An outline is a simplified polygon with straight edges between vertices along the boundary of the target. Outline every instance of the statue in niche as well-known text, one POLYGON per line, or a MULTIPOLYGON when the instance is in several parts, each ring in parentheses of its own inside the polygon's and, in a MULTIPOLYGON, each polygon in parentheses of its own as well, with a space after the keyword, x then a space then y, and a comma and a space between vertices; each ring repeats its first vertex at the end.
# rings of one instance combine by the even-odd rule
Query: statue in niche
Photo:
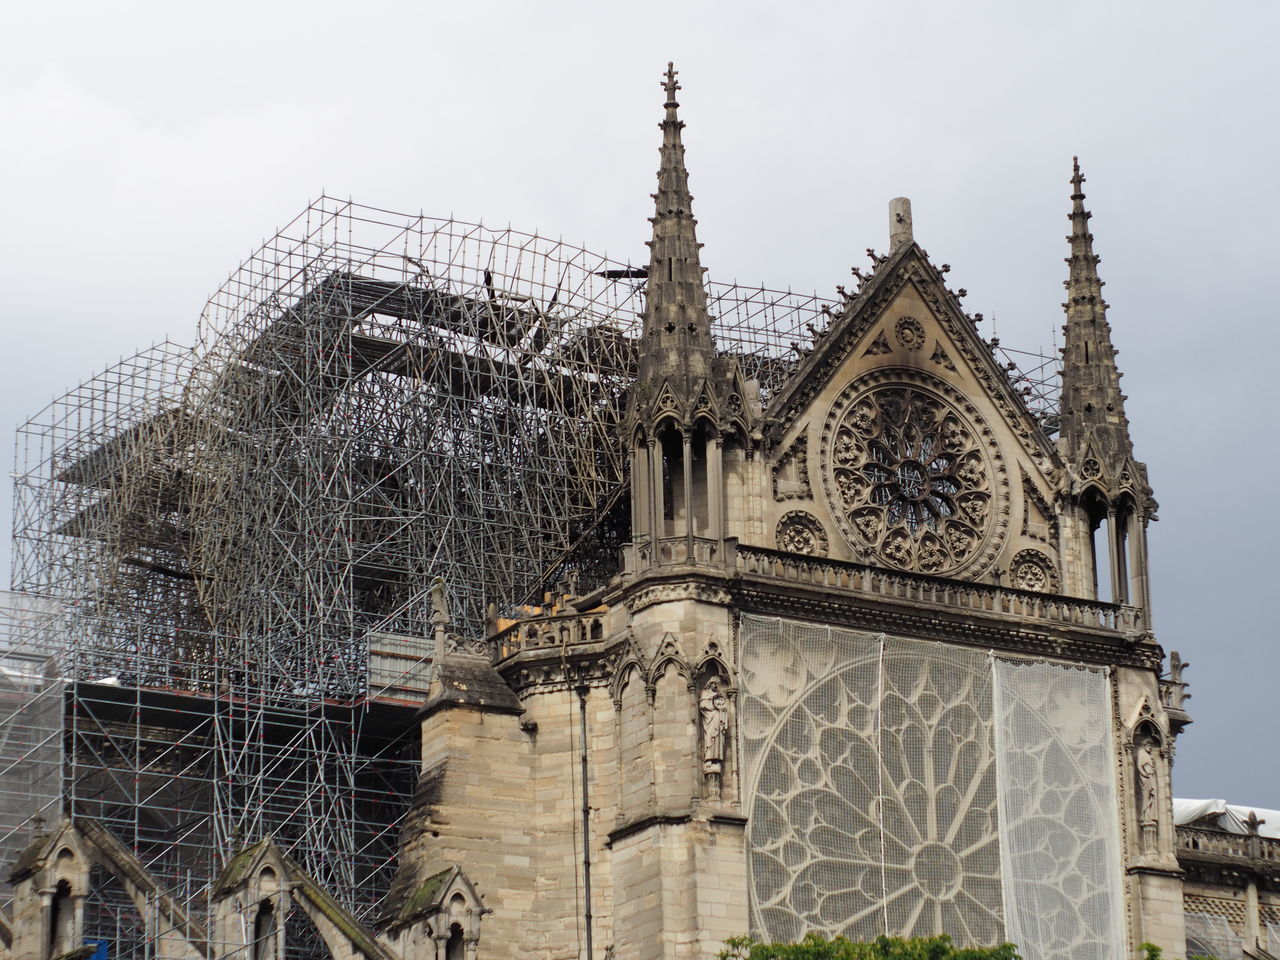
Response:
POLYGON ((1156 853, 1157 827, 1158 823, 1157 756, 1158 741, 1149 734, 1141 737, 1136 746, 1136 776, 1138 819, 1140 831, 1142 853, 1156 853))
POLYGON ((728 718, 728 701, 718 677, 711 677, 705 684, 700 694, 699 707, 702 723, 703 745, 703 771, 707 796, 718 801, 721 797, 728 718))

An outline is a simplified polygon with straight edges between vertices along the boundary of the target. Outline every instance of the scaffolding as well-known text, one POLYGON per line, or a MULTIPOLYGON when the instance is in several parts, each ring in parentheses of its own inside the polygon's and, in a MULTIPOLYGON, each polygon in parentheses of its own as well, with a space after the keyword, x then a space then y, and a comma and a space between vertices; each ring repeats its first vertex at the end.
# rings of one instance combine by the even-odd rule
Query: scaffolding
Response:
MULTIPOLYGON (((56 819, 62 783, 64 687, 55 658, 61 611, 58 604, 0 590, 0 855, 10 864, 32 838, 33 818, 56 819)), ((0 901, 10 896, 6 875, 0 875, 0 901)))
MULTIPOLYGON (((215 870, 242 844, 269 835, 359 917, 372 916, 393 870, 399 824, 416 780, 419 751, 415 718, 430 679, 431 583, 448 584, 453 630, 476 635, 489 615, 510 613, 562 581, 585 593, 615 574, 619 546, 629 538, 625 449, 619 431, 643 313, 645 269, 534 234, 390 212, 322 197, 241 265, 208 302, 193 349, 166 342, 122 361, 52 404, 18 430, 13 588, 38 600, 43 667, 15 700, 59 704, 63 735, 40 741, 61 748, 63 802, 74 815, 98 821, 122 841, 193 916, 203 916, 215 870)), ((708 297, 718 351, 737 360, 766 398, 782 383, 835 304, 816 296, 709 282, 708 297)), ((145 957, 145 926, 110 884, 85 908, 95 936, 113 942, 112 957, 145 957)), ((0 840, 11 851, 28 830, 15 805, 0 840)), ((0 647, 20 646, 18 627, 0 647)))
MULTIPOLYGON (((567 577, 583 589, 609 578, 626 536, 625 459, 617 433, 640 325, 645 270, 535 235, 388 212, 322 198, 242 264, 208 303, 194 349, 163 343, 119 363, 56 401, 18 430, 13 588, 61 611, 43 633, 58 669, 66 747, 64 801, 75 815, 102 822, 198 917, 214 871, 239 844, 270 834, 356 914, 368 915, 389 883, 401 815, 414 787, 418 752, 413 717, 429 682, 429 585, 439 576, 450 586, 454 629, 478 633, 489 610, 509 611, 567 577)), ((710 300, 721 350, 737 357, 768 393, 793 366, 791 343, 827 302, 811 296, 711 284, 710 300)), ((116 956, 132 956, 119 941, 145 941, 145 928, 110 884, 85 913, 116 956)), ((2 840, 12 850, 28 827, 14 819, 2 840)))

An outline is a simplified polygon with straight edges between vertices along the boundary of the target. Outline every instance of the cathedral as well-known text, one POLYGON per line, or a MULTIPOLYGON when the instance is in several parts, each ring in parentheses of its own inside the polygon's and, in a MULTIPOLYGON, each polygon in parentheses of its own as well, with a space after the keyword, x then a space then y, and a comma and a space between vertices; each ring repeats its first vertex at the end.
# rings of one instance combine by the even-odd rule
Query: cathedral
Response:
POLYGON ((449 598, 466 586, 441 577, 430 588, 420 633, 430 644, 430 671, 412 715, 420 748, 385 887, 371 892, 377 906, 359 917, 274 835, 243 836, 206 887, 207 921, 177 902, 131 850, 95 821, 67 816, 40 827, 10 871, 13 895, 0 957, 116 956, 86 944, 83 903, 94 876, 111 873, 145 913, 155 958, 290 958, 286 914, 304 911, 331 957, 379 960, 706 960, 734 935, 793 942, 811 931, 860 939, 947 934, 962 945, 1016 944, 1025 960, 1115 960, 1153 942, 1176 959, 1206 948, 1190 916, 1228 932, 1216 955, 1267 957, 1280 947, 1280 845, 1253 821, 1206 808, 1176 822, 1171 777, 1175 738, 1189 722, 1181 661, 1167 656, 1152 630, 1147 533, 1158 506, 1129 428, 1079 164, 1071 178, 1061 399, 1052 417, 1033 411, 914 234, 909 200, 889 202, 887 244, 797 348, 785 376, 765 382, 716 339, 689 188, 675 70, 668 68, 648 266, 633 272, 643 283, 643 321, 616 431, 626 466, 619 561, 598 583, 566 578, 530 604, 488 608, 483 630, 457 630, 449 598))

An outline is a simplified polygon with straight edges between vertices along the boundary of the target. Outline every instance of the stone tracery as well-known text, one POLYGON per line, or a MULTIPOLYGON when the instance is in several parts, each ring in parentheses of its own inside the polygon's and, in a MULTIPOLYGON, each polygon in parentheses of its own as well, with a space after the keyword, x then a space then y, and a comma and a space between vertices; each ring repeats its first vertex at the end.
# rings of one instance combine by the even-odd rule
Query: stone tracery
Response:
POLYGON ((805 511, 797 510, 788 512, 779 521, 775 536, 778 549, 794 553, 822 556, 827 555, 828 539, 820 521, 811 514, 805 511))
POLYGON ((978 414, 940 381, 911 382, 904 376, 902 380, 864 387, 861 381, 847 387, 834 404, 823 435, 824 480, 837 521, 855 549, 898 567, 936 574, 949 574, 986 560, 998 511, 993 501, 1004 469, 978 414))
POLYGON ((1024 549, 1016 554, 1010 565, 1012 573, 1012 585, 1021 589, 1039 592, 1057 592, 1059 588, 1059 578, 1053 561, 1041 551, 1032 549, 1024 549))

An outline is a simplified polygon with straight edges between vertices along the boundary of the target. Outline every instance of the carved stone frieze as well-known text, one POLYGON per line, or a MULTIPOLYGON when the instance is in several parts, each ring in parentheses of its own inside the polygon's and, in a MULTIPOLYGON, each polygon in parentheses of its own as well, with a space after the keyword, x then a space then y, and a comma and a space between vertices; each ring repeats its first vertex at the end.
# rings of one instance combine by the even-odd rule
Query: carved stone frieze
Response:
POLYGON ((778 523, 775 536, 778 549, 790 552, 818 556, 827 556, 829 545, 828 537, 821 522, 813 515, 803 510, 793 510, 784 515, 778 523))
POLYGON ((490 657, 490 641, 482 635, 462 635, 449 633, 445 638, 445 653, 481 657, 490 657))
POLYGON ((888 354, 892 352, 892 347, 885 333, 882 331, 873 341, 866 351, 864 352, 863 356, 876 356, 888 354))
POLYGON ((691 600, 728 606, 731 602, 731 594, 724 588, 705 583, 682 581, 683 582, 661 583, 639 589, 625 599, 622 603, 631 614, 658 603, 691 600))
POLYGON ((1042 541, 1056 550, 1059 542, 1059 524, 1056 514, 1033 480, 1023 471, 1022 484, 1024 497, 1023 512, 1022 535, 1029 538, 1042 541))
POLYGON ((772 469, 772 487, 774 500, 780 502, 790 499, 808 499, 812 497, 808 459, 808 439, 807 432, 802 432, 779 456, 772 469))
POLYGON ((622 663, 621 651, 615 649, 609 652, 565 658, 556 650, 535 651, 501 665, 498 671, 518 695, 533 687, 563 689, 583 685, 608 688, 622 663))
POLYGON ((937 575, 977 577, 989 567, 1004 538, 1008 520, 1008 484, 1003 461, 990 430, 974 406, 941 379, 917 371, 894 369, 873 372, 849 384, 834 401, 822 433, 821 460, 824 491, 840 529, 858 557, 874 558, 893 567, 937 575))
POLYGON ((956 371, 956 366, 940 342, 936 342, 934 351, 930 359, 933 362, 952 372, 956 371))

